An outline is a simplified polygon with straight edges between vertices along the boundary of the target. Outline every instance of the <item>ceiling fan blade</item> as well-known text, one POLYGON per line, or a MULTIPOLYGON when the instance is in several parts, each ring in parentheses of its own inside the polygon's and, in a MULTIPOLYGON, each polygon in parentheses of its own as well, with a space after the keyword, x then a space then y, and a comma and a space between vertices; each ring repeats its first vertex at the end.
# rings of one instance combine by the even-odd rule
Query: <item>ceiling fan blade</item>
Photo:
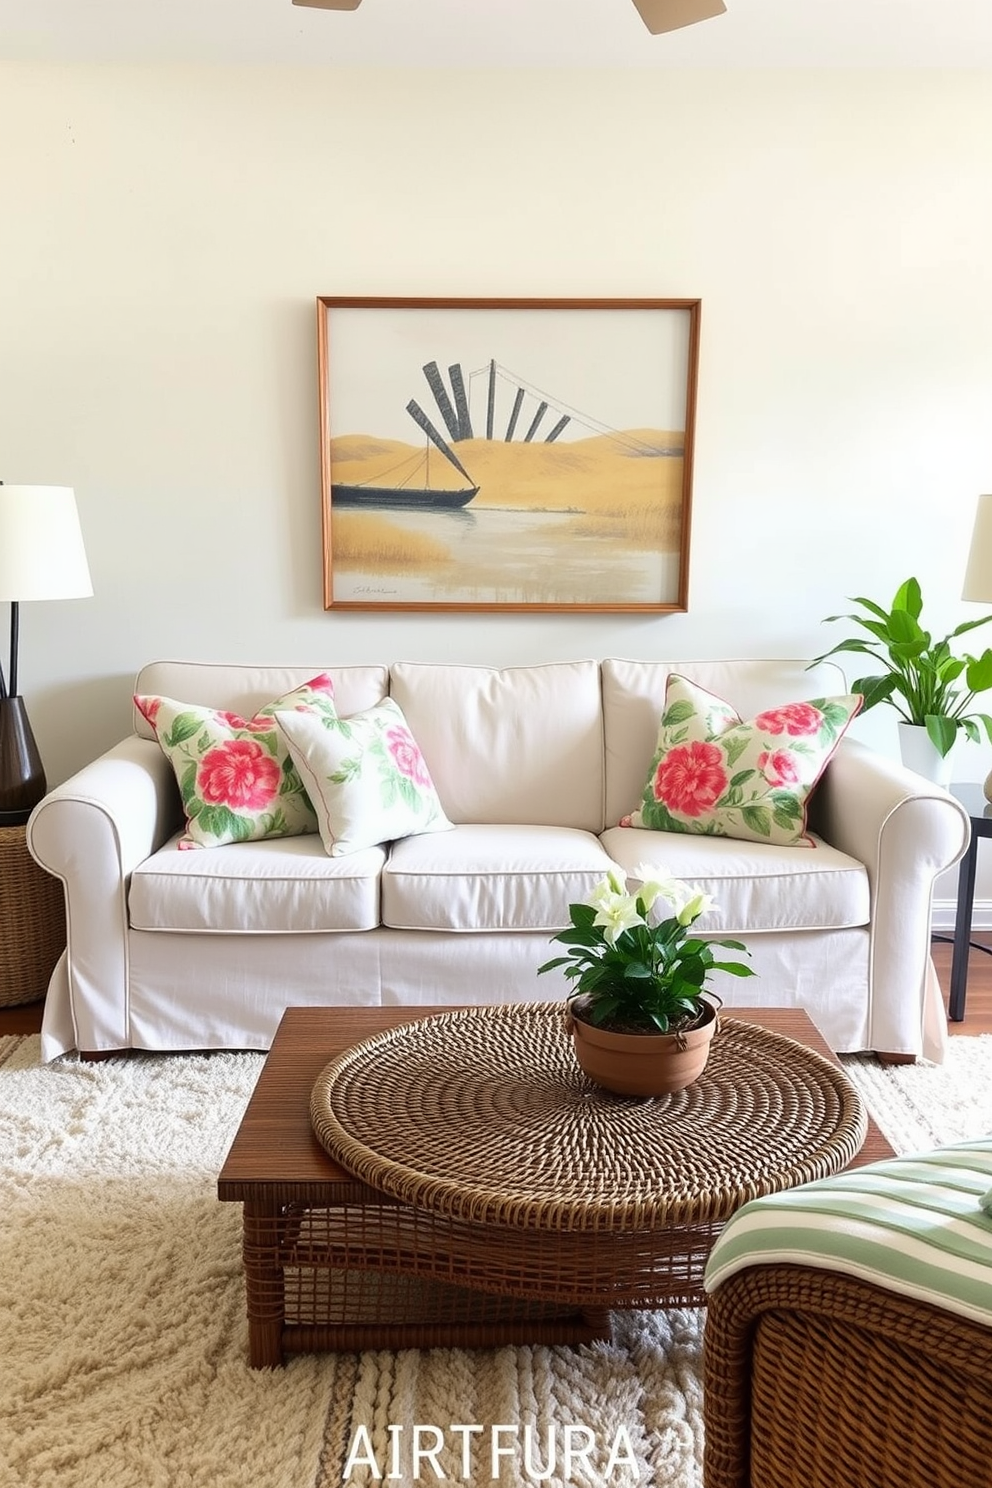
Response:
POLYGON ((292 4, 306 7, 340 11, 351 11, 357 9, 362 0, 292 0, 292 4))
POLYGON ((726 12, 726 5, 720 0, 632 0, 649 32, 659 34, 681 28, 726 12))

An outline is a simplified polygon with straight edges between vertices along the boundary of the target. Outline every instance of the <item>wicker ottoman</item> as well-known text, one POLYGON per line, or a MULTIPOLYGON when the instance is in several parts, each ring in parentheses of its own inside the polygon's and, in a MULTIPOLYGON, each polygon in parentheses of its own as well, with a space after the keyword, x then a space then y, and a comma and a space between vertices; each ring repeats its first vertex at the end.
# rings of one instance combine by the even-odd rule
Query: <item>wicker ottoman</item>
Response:
POLYGON ((978 1488, 992 1481, 992 1413, 989 1394, 992 1377, 992 1331, 951 1314, 842 1275, 790 1266, 768 1266, 734 1276, 710 1299, 705 1332, 705 1488, 966 1488, 978 1488))
POLYGON ((708 1285, 712 1279, 705 1335, 705 1488, 976 1488, 992 1482, 992 1221, 982 1214, 976 1199, 983 1183, 992 1185, 992 1139, 924 1156, 877 1164, 791 1192, 785 1201, 761 1199, 729 1223, 711 1255, 708 1285), (808 1259, 785 1259, 806 1243, 808 1259), (931 1183, 925 1171, 931 1164, 938 1170, 931 1183), (791 1238, 786 1225, 800 1218, 791 1238))
POLYGON ((38 1001, 45 996, 52 971, 66 944, 64 899, 62 882, 44 871, 31 857, 26 844, 26 827, 18 826, 0 827, 0 1008, 38 1001))

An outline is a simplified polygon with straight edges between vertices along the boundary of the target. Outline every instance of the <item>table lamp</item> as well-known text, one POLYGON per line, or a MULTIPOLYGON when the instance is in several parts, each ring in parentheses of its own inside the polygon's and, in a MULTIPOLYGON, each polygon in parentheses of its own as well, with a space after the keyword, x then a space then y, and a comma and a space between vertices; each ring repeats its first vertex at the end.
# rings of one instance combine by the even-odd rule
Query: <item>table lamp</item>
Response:
MULTIPOLYGON (((978 499, 962 595, 965 600, 986 603, 992 602, 992 495, 981 495, 978 499)), ((987 799, 992 803, 992 771, 984 782, 984 792, 987 799)))
POLYGON ((13 485, 0 483, 0 600, 10 601, 10 658, 6 677, 0 664, 0 827, 22 825, 47 789, 45 775, 18 684, 19 603, 23 601, 89 597, 93 592, 72 487, 13 485))

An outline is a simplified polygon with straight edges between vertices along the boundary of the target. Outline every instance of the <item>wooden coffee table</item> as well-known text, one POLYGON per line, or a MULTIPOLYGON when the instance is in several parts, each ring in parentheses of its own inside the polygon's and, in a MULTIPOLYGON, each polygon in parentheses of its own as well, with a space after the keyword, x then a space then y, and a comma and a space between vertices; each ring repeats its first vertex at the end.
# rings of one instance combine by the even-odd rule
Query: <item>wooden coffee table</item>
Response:
MULTIPOLYGON (((647 1254, 650 1264, 635 1276, 622 1258, 612 1285, 613 1237, 569 1230, 559 1214, 556 1235, 514 1236, 508 1259, 484 1267, 479 1258, 498 1251, 499 1235, 461 1214, 411 1205, 351 1176, 332 1160, 314 1134, 310 1111, 311 1090, 327 1063, 367 1038, 451 1009, 425 1008, 293 1008, 286 1011, 218 1181, 219 1199, 242 1203, 250 1362, 254 1368, 280 1365, 288 1352, 416 1347, 495 1347, 508 1343, 575 1343, 609 1336, 610 1308, 702 1304, 701 1275, 708 1249, 726 1216, 701 1199, 699 1225, 628 1227, 616 1255, 647 1254), (589 1257, 589 1285, 582 1283, 585 1256, 589 1257)), ((732 1019, 793 1040, 838 1065, 804 1011, 733 1009, 732 1019)), ((867 1139, 851 1165, 892 1156, 890 1145, 869 1117, 867 1139)), ((770 1119, 767 1145, 760 1158, 775 1178, 774 1119, 770 1119)))

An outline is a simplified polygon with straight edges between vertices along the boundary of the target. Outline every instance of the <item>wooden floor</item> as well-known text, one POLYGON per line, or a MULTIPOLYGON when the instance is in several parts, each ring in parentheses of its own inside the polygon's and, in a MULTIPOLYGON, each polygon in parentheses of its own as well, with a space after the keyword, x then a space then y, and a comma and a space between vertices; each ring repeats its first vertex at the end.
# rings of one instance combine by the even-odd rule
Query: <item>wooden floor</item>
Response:
MULTIPOLYGON (((976 1035, 992 1032, 992 932, 974 932, 973 941, 988 946, 990 953, 972 949, 969 957, 965 1017, 964 1022, 948 1024, 952 1033, 976 1035)), ((945 997, 945 1006, 950 982, 951 955, 952 949, 950 943, 934 941, 932 949, 934 962, 945 997)))
MULTIPOLYGON (((973 950, 970 957, 966 1004, 966 1016, 963 1022, 949 1024, 951 1033, 973 1035, 992 1033, 992 955, 973 950)), ((37 1032, 40 1028, 43 1003, 36 1003, 22 1007, 0 1008, 0 1035, 37 1032)), ((951 947, 949 943, 934 940, 933 957, 946 1000, 950 979, 951 947)), ((992 952, 992 932, 975 933, 975 940, 989 946, 992 952)))

